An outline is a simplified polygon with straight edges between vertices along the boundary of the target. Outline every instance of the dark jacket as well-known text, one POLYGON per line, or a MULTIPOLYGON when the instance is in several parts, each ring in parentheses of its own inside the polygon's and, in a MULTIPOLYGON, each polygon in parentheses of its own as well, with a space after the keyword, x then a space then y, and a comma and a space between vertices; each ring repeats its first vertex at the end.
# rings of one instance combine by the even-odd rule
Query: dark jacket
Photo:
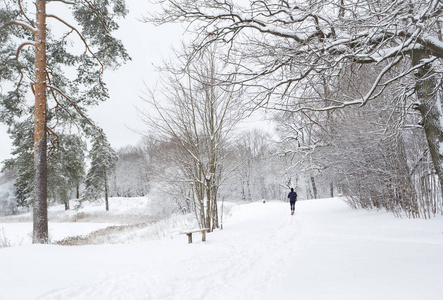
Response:
POLYGON ((290 202, 295 202, 297 199, 297 193, 295 191, 291 191, 288 195, 288 197, 290 200, 290 202))

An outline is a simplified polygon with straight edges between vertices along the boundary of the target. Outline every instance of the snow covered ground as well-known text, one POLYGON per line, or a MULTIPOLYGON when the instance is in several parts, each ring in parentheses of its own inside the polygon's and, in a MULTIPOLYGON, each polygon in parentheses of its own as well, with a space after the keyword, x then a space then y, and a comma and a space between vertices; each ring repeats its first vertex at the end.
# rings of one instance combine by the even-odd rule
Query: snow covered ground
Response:
MULTIPOLYGON (((443 276, 443 217, 426 220, 397 219, 390 214, 351 209, 338 198, 297 202, 296 216, 289 215, 289 204, 281 202, 255 203, 231 206, 224 215, 224 230, 208 234, 206 243, 201 242, 199 234, 194 235, 194 244, 187 244, 187 237, 179 233, 193 225, 189 217, 175 216, 140 229, 135 233, 122 233, 118 244, 103 244, 80 246, 34 245, 26 244, 0 249, 0 299, 7 299, 382 299, 438 299, 442 298, 441 280, 443 276)), ((17 241, 23 233, 12 228, 17 223, 0 223, 7 235, 14 234, 17 241)), ((49 223, 54 230, 61 224, 60 231, 70 232, 68 227, 76 223, 49 223)), ((91 231, 104 224, 85 223, 81 226, 90 225, 91 231)), ((121 207, 120 211, 131 214, 131 210, 121 207)))

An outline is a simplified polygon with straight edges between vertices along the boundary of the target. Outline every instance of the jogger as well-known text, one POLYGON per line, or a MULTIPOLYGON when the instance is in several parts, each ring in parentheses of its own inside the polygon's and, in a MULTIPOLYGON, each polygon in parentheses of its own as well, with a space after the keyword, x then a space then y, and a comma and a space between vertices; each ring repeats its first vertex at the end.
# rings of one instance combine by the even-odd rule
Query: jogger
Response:
POLYGON ((295 210, 295 205, 297 198, 297 193, 293 190, 295 189, 291 188, 291 192, 288 195, 289 201, 290 199, 291 215, 293 215, 295 210))

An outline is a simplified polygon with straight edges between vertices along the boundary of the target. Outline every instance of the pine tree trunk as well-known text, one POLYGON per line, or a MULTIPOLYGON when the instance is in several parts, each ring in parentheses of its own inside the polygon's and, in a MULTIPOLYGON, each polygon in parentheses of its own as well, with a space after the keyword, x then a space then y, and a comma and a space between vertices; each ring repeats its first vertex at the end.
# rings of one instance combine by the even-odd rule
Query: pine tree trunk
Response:
POLYGON ((106 211, 109 211, 109 207, 108 194, 108 189, 107 174, 105 170, 104 173, 104 182, 105 188, 104 186, 105 190, 105 199, 106 211))
MULTIPOLYGON (((424 129, 434 167, 439 179, 440 187, 443 188, 443 112, 441 91, 437 81, 432 75, 433 72, 430 65, 426 65, 420 69, 416 74, 416 90, 419 103, 417 107, 421 114, 424 129)), ((428 57, 425 53, 420 52, 414 54, 412 62, 416 66, 421 60, 428 57)))
POLYGON ((35 87, 34 91, 35 95, 34 130, 34 192, 33 215, 33 243, 48 243, 48 228, 47 205, 47 168, 46 145, 46 50, 46 12, 45 8, 46 4, 46 0, 36 0, 36 7, 37 12, 36 19, 37 32, 35 34, 35 87))

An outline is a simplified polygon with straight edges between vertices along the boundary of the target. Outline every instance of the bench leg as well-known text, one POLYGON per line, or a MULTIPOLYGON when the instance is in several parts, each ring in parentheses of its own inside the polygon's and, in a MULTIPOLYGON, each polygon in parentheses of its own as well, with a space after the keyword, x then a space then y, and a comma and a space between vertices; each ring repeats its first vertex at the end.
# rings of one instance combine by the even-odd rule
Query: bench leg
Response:
POLYGON ((206 231, 202 231, 202 241, 205 242, 206 240, 206 231))
POLYGON ((188 244, 191 244, 192 242, 192 233, 187 233, 188 239, 188 244))

